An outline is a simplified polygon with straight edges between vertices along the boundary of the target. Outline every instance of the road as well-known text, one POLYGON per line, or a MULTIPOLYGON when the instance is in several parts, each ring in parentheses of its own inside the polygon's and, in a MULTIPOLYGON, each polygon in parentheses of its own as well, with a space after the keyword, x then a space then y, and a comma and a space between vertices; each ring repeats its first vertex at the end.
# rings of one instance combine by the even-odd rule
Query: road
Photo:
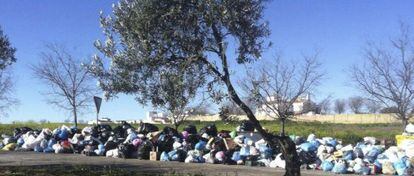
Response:
MULTIPOLYGON (((0 152, 0 171, 3 171, 8 168, 48 168, 59 167, 70 168, 70 166, 87 166, 100 169, 115 168, 125 170, 132 171, 141 175, 149 174, 150 175, 172 175, 176 174, 183 175, 205 175, 209 176, 224 175, 230 176, 233 175, 241 176, 276 175, 283 175, 284 171, 283 169, 279 169, 260 167, 253 167, 229 165, 213 164, 200 164, 190 163, 170 162, 150 161, 146 160, 128 159, 97 157, 89 157, 76 154, 50 154, 31 152, 0 152)), ((318 171, 311 171, 306 170, 302 171, 302 175, 328 175, 330 174, 318 171)))

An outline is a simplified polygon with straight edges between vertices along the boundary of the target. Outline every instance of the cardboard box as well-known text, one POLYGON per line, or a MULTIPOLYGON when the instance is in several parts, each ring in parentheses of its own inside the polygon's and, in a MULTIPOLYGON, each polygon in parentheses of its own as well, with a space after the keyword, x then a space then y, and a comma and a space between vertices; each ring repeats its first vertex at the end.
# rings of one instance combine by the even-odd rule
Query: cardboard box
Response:
POLYGON ((157 161, 158 160, 157 156, 157 152, 155 151, 151 151, 150 154, 150 160, 153 161, 157 161))

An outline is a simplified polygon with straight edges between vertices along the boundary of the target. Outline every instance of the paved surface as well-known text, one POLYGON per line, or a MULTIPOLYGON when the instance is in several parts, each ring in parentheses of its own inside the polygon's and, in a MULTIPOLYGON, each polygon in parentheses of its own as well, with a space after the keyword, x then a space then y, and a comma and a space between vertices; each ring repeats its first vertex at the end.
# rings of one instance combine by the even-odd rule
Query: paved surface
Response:
MULTIPOLYGON (((180 174, 203 175, 228 175, 247 176, 270 175, 283 175, 284 170, 271 168, 259 167, 253 167, 215 164, 200 164, 190 163, 170 162, 150 161, 146 160, 128 159, 97 157, 88 157, 76 154, 48 154, 32 152, 0 152, 0 168, 17 167, 35 167, 74 166, 80 165, 106 168, 110 167, 115 168, 119 168, 133 170, 143 174, 180 174)), ((303 171, 301 175, 326 175, 328 174, 318 171, 303 171)))

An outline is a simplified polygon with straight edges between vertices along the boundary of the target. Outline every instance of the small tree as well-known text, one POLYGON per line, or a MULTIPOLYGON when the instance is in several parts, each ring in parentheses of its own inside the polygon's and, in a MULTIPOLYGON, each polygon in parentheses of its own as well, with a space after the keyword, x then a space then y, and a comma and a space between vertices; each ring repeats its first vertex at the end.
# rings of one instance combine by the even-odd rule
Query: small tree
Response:
POLYGON ((336 99, 334 105, 334 110, 337 114, 341 114, 345 112, 346 110, 346 104, 345 100, 340 99, 336 99))
POLYGON ((9 107, 17 103, 17 100, 10 96, 12 92, 13 88, 13 83, 10 72, 8 69, 16 60, 15 56, 16 48, 12 47, 7 36, 5 36, 1 27, 0 25, 0 115, 4 114, 4 115, 8 116, 6 112, 9 107))
POLYGON ((359 96, 354 96, 356 97, 350 97, 348 101, 349 108, 351 109, 353 113, 358 114, 362 113, 362 108, 364 104, 364 100, 363 98, 359 96))
POLYGON ((331 110, 331 101, 332 97, 330 96, 328 96, 322 100, 318 103, 318 106, 320 110, 321 115, 322 114, 329 114, 331 110))
POLYGON ((381 105, 377 102, 370 99, 366 99, 365 101, 365 105, 367 109, 368 112, 371 113, 378 113, 381 108, 381 105))
POLYGON ((228 111, 228 114, 233 115, 245 115, 245 112, 238 106, 233 102, 231 100, 229 101, 225 101, 222 106, 222 107, 228 111))
POLYGON ((390 41, 390 46, 387 48, 379 46, 371 41, 365 49, 365 63, 356 65, 352 67, 351 74, 352 78, 355 83, 356 87, 360 89, 363 93, 386 107, 396 107, 398 111, 395 116, 402 121, 403 127, 404 129, 407 124, 410 117, 411 119, 414 106, 414 58, 411 34, 408 26, 402 23, 400 27, 400 36, 390 41))
POLYGON ((265 106, 264 112, 270 117, 281 120, 281 135, 284 136, 285 132, 284 128, 286 119, 293 117, 293 104, 299 99, 305 96, 317 86, 319 85, 323 75, 320 71, 320 65, 317 61, 318 55, 316 54, 311 56, 305 56, 302 63, 284 63, 281 57, 277 57, 273 62, 264 64, 260 66, 256 67, 252 70, 248 71, 246 80, 242 86, 248 93, 254 96, 256 101, 265 106))
POLYGON ((51 104, 68 111, 72 113, 75 126, 77 126, 78 114, 92 103, 92 98, 96 91, 95 85, 91 83, 93 79, 86 70, 81 66, 82 60, 75 57, 69 53, 67 49, 62 46, 53 44, 53 45, 46 45, 46 51, 42 52, 40 58, 41 60, 39 64, 30 66, 34 74, 37 78, 45 83, 50 89, 45 93, 48 97, 47 101, 51 104))
POLYGON ((212 107, 212 105, 208 102, 203 102, 195 106, 188 108, 190 115, 209 115, 213 114, 212 107))

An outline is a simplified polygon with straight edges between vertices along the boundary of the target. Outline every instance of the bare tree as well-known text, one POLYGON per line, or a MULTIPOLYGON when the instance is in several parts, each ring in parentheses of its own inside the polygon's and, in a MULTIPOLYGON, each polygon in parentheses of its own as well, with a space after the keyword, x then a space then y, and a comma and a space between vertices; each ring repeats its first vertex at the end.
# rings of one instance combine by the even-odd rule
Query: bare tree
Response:
POLYGON ((377 102, 370 99, 366 99, 365 101, 365 105, 367 109, 368 112, 371 113, 378 113, 380 111, 381 107, 381 105, 377 102))
POLYGON ((193 115, 208 115, 213 114, 212 108, 212 104, 208 102, 204 102, 189 108, 190 114, 193 115))
POLYGON ((65 47, 54 44, 46 45, 47 50, 40 55, 41 60, 39 64, 30 66, 36 78, 44 82, 50 89, 45 93, 48 97, 48 103, 49 103, 72 113, 75 126, 77 126, 78 114, 84 111, 92 102, 92 97, 96 92, 96 86, 92 83, 93 79, 86 70, 81 65, 83 60, 77 58, 70 53, 68 51, 65 47))
POLYGON ((345 112, 346 108, 346 102, 344 100, 340 99, 336 99, 334 105, 334 110, 337 114, 341 114, 345 112))
POLYGON ((233 102, 231 100, 227 100, 229 101, 226 101, 222 103, 222 107, 228 111, 227 113, 231 115, 245 115, 245 112, 238 106, 233 102))
POLYGON ((11 65, 15 62, 16 62, 15 54, 16 48, 12 47, 7 36, 3 34, 3 31, 0 25, 0 115, 4 115, 7 116, 7 111, 10 106, 16 104, 17 102, 18 101, 11 96, 13 88, 13 83, 11 75, 10 66, 11 65))
POLYGON ((329 114, 331 110, 331 105, 332 97, 333 96, 329 95, 318 103, 318 107, 319 107, 321 115, 322 114, 329 114))
POLYGON ((412 115, 414 104, 413 105, 414 95, 414 58, 412 40, 410 33, 409 27, 401 22, 400 29, 400 36, 390 40, 390 45, 387 47, 382 47, 372 42, 369 42, 365 50, 365 63, 353 66, 351 73, 352 78, 358 88, 370 98, 379 102, 386 107, 397 107, 398 111, 395 115, 397 119, 401 119, 404 129, 412 115))
POLYGON ((363 98, 359 96, 354 96, 356 97, 350 97, 348 101, 349 108, 351 109, 353 113, 358 114, 362 113, 362 108, 364 104, 364 100, 363 98))
POLYGON ((317 60, 318 54, 310 56, 304 56, 303 62, 295 63, 285 63, 279 55, 270 63, 266 63, 260 66, 254 68, 254 70, 249 70, 247 74, 248 75, 241 87, 250 94, 252 94, 256 101, 260 103, 264 109, 263 111, 270 117, 281 120, 281 135, 284 136, 285 132, 284 128, 286 119, 287 119, 293 116, 293 103, 305 96, 317 86, 319 85, 323 75, 320 71, 320 64, 317 60))

